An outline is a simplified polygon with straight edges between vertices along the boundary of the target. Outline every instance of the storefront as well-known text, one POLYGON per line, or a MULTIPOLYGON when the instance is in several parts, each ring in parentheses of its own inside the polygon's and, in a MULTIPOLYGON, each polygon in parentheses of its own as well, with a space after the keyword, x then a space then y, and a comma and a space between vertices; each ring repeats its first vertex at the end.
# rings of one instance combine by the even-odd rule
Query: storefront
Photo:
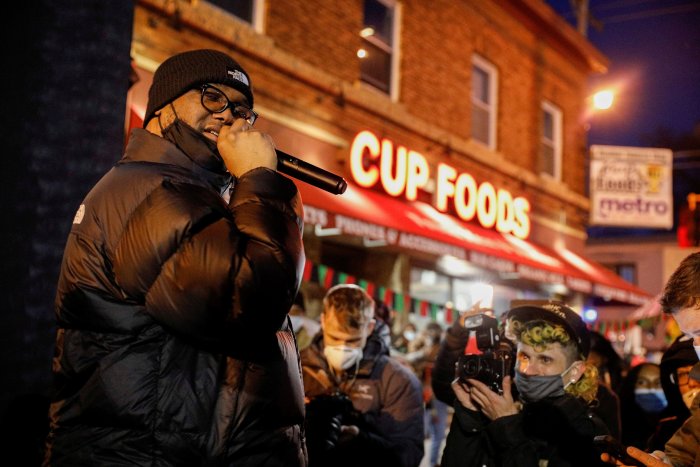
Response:
MULTIPOLYGON (((536 123, 541 95, 521 100, 520 81, 507 86, 505 69, 503 75, 503 115, 521 115, 520 120, 499 122, 502 146, 489 147, 468 138, 468 131, 456 131, 435 118, 446 113, 445 101, 427 107, 411 105, 411 95, 397 100, 331 70, 298 58, 309 51, 284 41, 280 30, 270 26, 265 35, 237 22, 216 17, 216 24, 210 23, 206 2, 195 6, 180 5, 188 28, 171 30, 158 8, 147 2, 147 10, 136 9, 134 58, 139 80, 130 92, 127 127, 140 126, 152 73, 167 52, 195 46, 213 47, 217 40, 238 51, 254 78, 259 129, 270 134, 279 149, 344 177, 350 186, 343 195, 333 195, 298 181, 305 208, 304 240, 308 262, 302 287, 310 316, 318 314, 322 295, 329 286, 342 282, 358 283, 397 312, 397 327, 411 318, 450 323, 459 312, 479 303, 502 313, 513 299, 550 298, 565 300, 580 312, 595 299, 633 309, 649 300, 649 295, 583 255, 587 201, 580 189, 584 169, 577 141, 579 128, 572 125, 563 143, 571 168, 562 179, 543 178, 529 158, 539 143, 536 125, 520 126, 528 118, 536 123), (513 112, 506 111, 506 104, 515 106, 513 112), (538 102, 534 110, 527 102, 538 102)), ((561 88, 562 106, 571 115, 578 109, 577 86, 589 70, 589 62, 571 61, 562 54, 559 66, 567 66, 572 80, 559 82, 559 74, 546 69, 548 86, 561 88)), ((563 41, 596 64, 600 58, 588 45, 565 34, 563 41)), ((416 62, 406 62, 403 76, 408 77, 416 62)), ((560 34, 552 25, 551 34, 560 34)))
POLYGON ((302 183, 298 184, 304 201, 307 245, 321 243, 320 250, 334 249, 336 254, 326 254, 322 264, 308 266, 306 278, 328 286, 339 281, 351 281, 369 285, 376 297, 386 301, 402 313, 431 317, 448 324, 459 310, 465 310, 481 300, 482 306, 492 307, 499 313, 505 310, 511 300, 527 298, 556 298, 565 300, 582 310, 593 297, 628 305, 640 305, 647 302, 648 295, 605 268, 559 244, 547 246, 530 237, 529 203, 526 196, 495 187, 488 181, 476 181, 467 173, 455 174, 449 166, 439 165, 437 179, 431 179, 429 167, 418 153, 400 149, 393 151, 394 162, 383 164, 373 149, 384 146, 387 158, 392 150, 388 139, 381 141, 368 130, 362 130, 347 150, 349 173, 349 188, 342 196, 334 195, 302 183), (394 267, 384 280, 378 279, 383 291, 376 292, 367 276, 377 277, 369 271, 373 258, 393 253, 397 258, 394 267), (432 193, 428 200, 418 200, 416 186, 430 186, 432 193), (406 166, 408 173, 403 180, 389 166, 406 166), (347 256, 364 257, 366 263, 355 267, 356 260, 347 256), (387 187, 394 188, 394 197, 380 191, 387 187), (460 215, 474 217, 471 222, 461 219, 460 215), (341 247, 352 251, 352 255, 342 254, 341 247), (453 211, 446 207, 449 202, 458 206, 453 211), (401 162, 401 153, 411 154, 401 162), (320 277, 314 266, 322 271, 320 277), (453 174, 446 177, 439 172, 453 174))
MULTIPOLYGON (((581 311, 594 296, 616 303, 635 306, 647 303, 649 296, 605 268, 568 249, 564 244, 545 245, 535 237, 527 193, 510 192, 487 180, 476 180, 472 175, 441 162, 434 166, 422 154, 386 137, 381 138, 371 129, 362 129, 348 142, 312 129, 296 126, 284 117, 262 109, 258 127, 272 135, 277 147, 345 177, 349 187, 343 195, 335 195, 297 180, 305 208, 305 241, 307 260, 303 287, 311 316, 318 313, 323 290, 337 283, 357 283, 395 310, 399 321, 432 319, 448 325, 458 313, 478 303, 502 313, 512 299, 535 298, 554 298, 566 300, 581 311)), ((130 127, 140 126, 150 73, 137 67, 140 81, 130 96, 130 127)))

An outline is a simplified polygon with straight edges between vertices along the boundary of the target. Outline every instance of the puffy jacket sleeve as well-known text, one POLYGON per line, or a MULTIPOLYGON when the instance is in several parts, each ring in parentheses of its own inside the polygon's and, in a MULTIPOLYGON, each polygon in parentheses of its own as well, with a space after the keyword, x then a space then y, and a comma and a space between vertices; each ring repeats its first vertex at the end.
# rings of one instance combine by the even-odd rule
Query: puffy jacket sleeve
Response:
POLYGON ((114 277, 131 299, 144 304, 146 313, 162 324, 188 338, 225 348, 237 342, 242 347, 254 339, 272 338, 281 325, 299 287, 304 261, 302 238, 301 202, 295 186, 290 180, 268 169, 254 169, 239 179, 228 206, 213 192, 207 188, 167 181, 148 196, 133 213, 115 250, 114 277))

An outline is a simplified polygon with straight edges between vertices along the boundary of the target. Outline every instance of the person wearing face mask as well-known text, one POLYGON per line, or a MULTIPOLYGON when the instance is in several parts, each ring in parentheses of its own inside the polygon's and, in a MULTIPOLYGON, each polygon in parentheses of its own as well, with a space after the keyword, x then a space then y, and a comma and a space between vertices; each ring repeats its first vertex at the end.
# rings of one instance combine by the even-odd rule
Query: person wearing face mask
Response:
POLYGON ((516 344, 514 377, 505 376, 502 383, 502 394, 495 392, 482 382, 475 379, 461 380, 457 378, 451 383, 455 396, 454 407, 455 411, 441 462, 442 467, 473 465, 504 466, 593 466, 601 464, 593 447, 593 437, 608 434, 607 426, 589 409, 597 390, 597 370, 585 361, 590 347, 587 327, 577 313, 563 303, 551 301, 521 301, 513 303, 506 317, 506 337, 516 344))
POLYGON ((659 365, 651 362, 645 362, 631 368, 623 380, 620 393, 622 430, 621 439, 622 444, 645 449, 660 420, 667 415, 666 411, 668 403, 661 384, 660 369, 659 365))
POLYGON ((305 466, 307 462, 303 435, 304 401, 298 354, 287 315, 299 287, 305 260, 302 239, 302 204, 294 182, 275 171, 277 160, 271 137, 254 128, 256 117, 250 76, 238 62, 222 51, 205 49, 181 52, 165 60, 154 73, 143 128, 133 130, 122 158, 90 191, 77 211, 65 249, 56 296, 57 331, 54 380, 45 466, 192 466, 196 465, 305 466))
POLYGON ((307 401, 307 440, 310 466, 347 466, 370 465, 413 467, 420 465, 423 454, 423 406, 421 384, 411 370, 390 356, 380 345, 367 345, 375 325, 373 300, 361 287, 350 284, 341 284, 330 289, 324 297, 321 318, 321 331, 301 354, 304 388, 307 401), (351 400, 351 408, 342 404, 344 398, 351 400))
MULTIPOLYGON (((669 278, 659 301, 663 312, 672 316, 683 334, 688 338, 697 358, 700 359, 700 251, 689 255, 683 260, 669 278)), ((667 442, 663 451, 655 450, 650 454, 634 447, 629 447, 626 452, 632 457, 647 467, 660 467, 670 465, 677 467, 700 467, 700 397, 696 397, 691 401, 689 409, 691 414, 667 442)), ((700 382, 700 364, 696 359, 687 377, 700 382)), ((676 376, 680 382, 681 373, 677 371, 676 376)), ((601 457, 612 463, 606 455, 601 457)))
POLYGON ((408 322, 404 327, 401 333, 394 340, 392 344, 392 348, 398 353, 405 354, 409 352, 409 348, 417 336, 416 330, 416 326, 412 322, 408 322))
POLYGON ((676 431, 690 415, 690 408, 694 399, 700 391, 700 382, 690 377, 691 369, 698 359, 692 345, 692 340, 684 335, 680 335, 663 354, 660 364, 660 374, 661 384, 668 402, 663 418, 659 420, 655 431, 646 447, 648 451, 663 450, 666 443, 676 431))

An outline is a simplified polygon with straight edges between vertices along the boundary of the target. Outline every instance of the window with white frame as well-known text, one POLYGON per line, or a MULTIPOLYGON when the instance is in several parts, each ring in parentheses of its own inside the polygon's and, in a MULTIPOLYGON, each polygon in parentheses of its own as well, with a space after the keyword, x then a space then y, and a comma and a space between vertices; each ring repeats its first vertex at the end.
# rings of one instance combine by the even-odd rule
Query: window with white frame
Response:
POLYGON ((263 3, 266 0, 208 0, 208 2, 219 7, 224 10, 232 14, 241 20, 250 24, 256 31, 261 32, 262 30, 264 6, 263 3))
POLYGON ((364 24, 360 34, 362 38, 362 45, 357 54, 360 61, 360 74, 361 80, 394 97, 397 89, 394 77, 397 66, 396 53, 396 44, 398 40, 397 26, 399 13, 395 0, 364 0, 364 24))
POLYGON ((471 135, 473 139, 482 143, 491 149, 496 149, 497 96, 498 84, 498 76, 497 69, 493 65, 483 58, 477 55, 472 56, 472 87, 471 92, 472 110, 471 135))
POLYGON ((543 101, 541 108, 542 112, 541 117, 541 133, 539 163, 540 173, 548 175, 557 180, 561 180, 562 152, 562 114, 561 110, 550 102, 543 101))

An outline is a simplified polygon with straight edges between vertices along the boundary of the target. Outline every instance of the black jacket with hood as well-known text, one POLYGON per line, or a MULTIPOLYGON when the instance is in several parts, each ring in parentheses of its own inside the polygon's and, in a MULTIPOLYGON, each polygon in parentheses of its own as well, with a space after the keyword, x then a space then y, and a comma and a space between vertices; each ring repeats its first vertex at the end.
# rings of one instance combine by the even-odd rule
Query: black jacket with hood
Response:
POLYGON ((676 371, 681 367, 692 366, 697 362, 697 356, 693 347, 693 340, 684 335, 680 335, 676 339, 663 354, 660 364, 660 374, 661 384, 668 402, 668 405, 663 418, 657 423, 655 431, 645 447, 649 450, 663 450, 666 443, 691 415, 690 411, 685 404, 678 384, 676 371))
POLYGON ((133 131, 124 157, 92 189, 78 210, 66 245, 56 299, 58 327, 54 364, 55 392, 50 411, 51 423, 45 465, 96 466, 298 466, 307 463, 303 435, 303 393, 297 349, 285 318, 300 283, 304 260, 300 200, 293 182, 269 169, 257 168, 239 178, 227 204, 220 195, 230 179, 220 159, 192 160, 167 140, 139 129, 133 131))

